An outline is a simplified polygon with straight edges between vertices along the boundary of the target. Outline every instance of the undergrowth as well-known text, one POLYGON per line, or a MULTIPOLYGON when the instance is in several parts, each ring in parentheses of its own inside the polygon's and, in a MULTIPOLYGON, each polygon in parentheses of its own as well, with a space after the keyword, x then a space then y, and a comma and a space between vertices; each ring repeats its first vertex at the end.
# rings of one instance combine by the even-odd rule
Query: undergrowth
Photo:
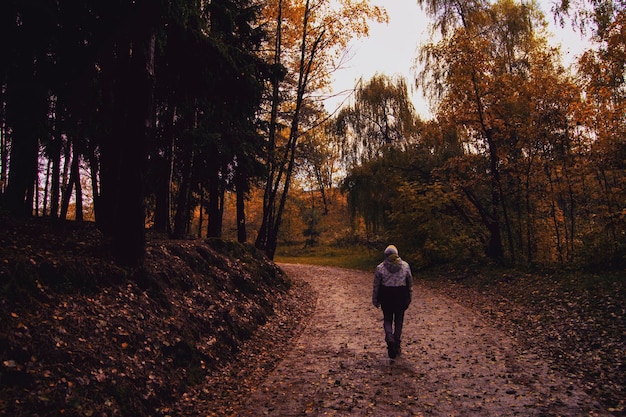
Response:
POLYGON ((367 271, 373 271, 376 265, 382 261, 382 250, 377 250, 364 246, 352 246, 348 247, 344 246, 340 247, 336 246, 299 246, 293 245, 279 247, 275 259, 276 262, 283 263, 293 263, 332 266, 367 271))

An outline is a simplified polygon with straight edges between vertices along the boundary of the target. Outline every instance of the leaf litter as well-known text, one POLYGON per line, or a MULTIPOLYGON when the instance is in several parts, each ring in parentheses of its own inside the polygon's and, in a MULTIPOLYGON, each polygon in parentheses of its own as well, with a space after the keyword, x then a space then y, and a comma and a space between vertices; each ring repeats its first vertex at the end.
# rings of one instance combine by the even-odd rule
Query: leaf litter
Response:
POLYGON ((97 231, 89 225, 35 221, 13 224, 1 218, 0 225, 6 232, 0 236, 1 280, 0 319, 0 414, 20 416, 189 416, 334 415, 338 416, 509 415, 537 416, 576 415, 624 415, 624 285, 613 284, 599 296, 592 285, 583 292, 562 280, 554 284, 532 276, 503 279, 498 285, 470 285, 472 271, 450 271, 438 280, 416 280, 417 296, 407 315, 403 355, 391 363, 385 354, 380 311, 370 306, 371 274, 348 270, 306 266, 281 265, 288 275, 281 274, 273 264, 256 259, 253 249, 218 241, 170 241, 150 236, 145 275, 132 276, 109 261, 97 231))
POLYGON ((392 361, 386 357, 382 326, 382 313, 371 305, 371 274, 343 269, 302 265, 280 265, 291 276, 305 280, 318 294, 317 306, 305 329, 285 358, 260 386, 250 395, 247 401, 234 408, 238 416, 323 416, 516 416, 611 416, 605 406, 586 393, 579 380, 563 375, 541 356, 524 348, 507 332, 494 327, 477 312, 454 301, 422 280, 416 280, 414 300, 407 313, 404 331, 402 356, 392 361))

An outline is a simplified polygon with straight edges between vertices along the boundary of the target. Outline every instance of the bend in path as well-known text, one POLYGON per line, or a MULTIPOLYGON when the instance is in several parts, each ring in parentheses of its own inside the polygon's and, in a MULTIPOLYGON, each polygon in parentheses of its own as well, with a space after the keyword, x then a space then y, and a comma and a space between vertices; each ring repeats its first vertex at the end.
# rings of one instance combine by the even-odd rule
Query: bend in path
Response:
POLYGON ((519 352, 513 340, 505 334, 482 321, 480 316, 449 299, 426 288, 416 279, 412 304, 406 313, 402 355, 394 361, 387 359, 382 327, 382 312, 371 305, 372 274, 352 270, 315 266, 282 264, 282 268, 290 275, 307 281, 318 293, 317 309, 287 356, 253 393, 238 415, 247 416, 424 416, 610 416, 578 387, 555 372, 539 358, 529 353, 519 352))

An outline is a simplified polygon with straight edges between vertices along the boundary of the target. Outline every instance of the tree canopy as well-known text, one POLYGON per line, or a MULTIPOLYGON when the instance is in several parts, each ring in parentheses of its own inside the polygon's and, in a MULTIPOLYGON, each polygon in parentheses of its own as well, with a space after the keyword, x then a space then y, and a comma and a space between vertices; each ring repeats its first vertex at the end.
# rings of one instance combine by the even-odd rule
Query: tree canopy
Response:
MULTIPOLYGON (((623 265, 625 253, 624 178, 624 56, 617 50, 624 49, 623 6, 613 5, 617 11, 609 27, 599 49, 582 55, 576 75, 562 67, 558 50, 548 46, 544 17, 534 4, 503 0, 495 2, 423 2, 440 36, 421 48, 420 60, 423 68, 416 81, 426 89, 436 108, 435 120, 421 128, 411 146, 360 160, 351 157, 344 186, 353 207, 352 212, 381 234, 413 249, 413 258, 424 264, 480 259, 482 255, 502 264, 623 265)), ((356 95, 354 109, 362 109, 372 96, 356 95)), ((380 110, 387 106, 380 95, 372 108, 380 110)), ((336 119, 344 127, 351 108, 336 119)), ((369 115, 365 120, 373 126, 385 126, 369 115)), ((358 136, 346 131, 342 141, 358 136)), ((364 134, 358 146, 368 143, 364 134)))
POLYGON ((66 218, 73 195, 75 219, 80 220, 83 214, 83 190, 89 188, 88 203, 101 230, 110 238, 116 258, 127 265, 141 265, 146 226, 178 238, 194 233, 191 228, 197 209, 201 231, 204 211, 208 213, 207 236, 221 237, 226 192, 237 193, 238 239, 246 241, 245 203, 252 184, 267 183, 263 218, 256 244, 272 258, 281 216, 299 148, 298 140, 324 116, 314 96, 328 88, 330 75, 350 38, 366 35, 369 20, 385 21, 385 12, 365 2, 283 1, 264 3, 253 0, 175 1, 54 2, 39 0, 30 2, 7 1, 0 6, 2 21, 0 48, 3 58, 0 68, 2 206, 14 215, 41 215, 66 218), (41 165, 45 165, 45 187, 41 187, 41 165), (83 183, 87 172, 90 184, 83 183))
MULTIPOLYGON (((177 239, 192 235, 222 237, 229 196, 234 195, 236 237, 241 243, 250 240, 272 259, 291 188, 318 189, 328 212, 327 190, 340 184, 351 206, 355 227, 374 237, 397 236, 423 264, 487 257, 502 264, 623 265, 626 249, 625 146, 624 2, 590 0, 555 4, 553 14, 591 32, 595 47, 581 56, 574 73, 563 67, 558 50, 547 44, 546 19, 533 1, 418 1, 431 17, 433 38, 421 47, 416 83, 427 92, 435 111, 433 120, 420 120, 411 104, 408 80, 383 74, 358 82, 352 101, 331 118, 320 104, 352 38, 368 35, 369 22, 387 22, 386 12, 366 1, 295 0, 257 0, 68 2, 38 1, 4 1, 0 11, 0 205, 14 216, 42 215, 56 218, 93 219, 105 234, 115 257, 126 265, 141 266, 147 228, 177 239)), ((313 213, 305 233, 315 234, 313 213)))

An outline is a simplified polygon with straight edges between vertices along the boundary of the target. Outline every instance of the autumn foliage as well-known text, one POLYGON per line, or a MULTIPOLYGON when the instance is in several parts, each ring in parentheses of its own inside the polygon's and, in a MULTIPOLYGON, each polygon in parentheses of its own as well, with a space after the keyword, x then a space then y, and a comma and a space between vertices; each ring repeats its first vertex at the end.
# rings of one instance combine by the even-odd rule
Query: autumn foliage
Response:
MULTIPOLYGON (((626 254, 626 194, 623 56, 616 48, 623 48, 623 11, 618 12, 597 53, 589 52, 580 59, 577 75, 573 75, 561 65, 558 51, 547 45, 543 17, 533 6, 504 1, 491 4, 478 2, 449 7, 446 2, 427 2, 442 37, 422 47, 420 84, 431 93, 436 112, 435 120, 419 123, 419 136, 404 135, 398 140, 389 140, 382 131, 373 137, 383 145, 373 156, 363 144, 375 143, 370 131, 347 130, 352 142, 361 148, 359 162, 349 165, 344 185, 355 213, 363 218, 368 229, 381 232, 413 249, 413 259, 425 265, 488 258, 499 263, 522 265, 564 265, 623 268, 626 254)), ((403 95, 373 79, 370 84, 359 86, 353 109, 369 107, 367 90, 385 90, 399 102, 403 95)), ((402 119, 389 111, 378 126, 392 126, 402 119)), ((378 108, 385 108, 387 102, 380 98, 378 108)))

